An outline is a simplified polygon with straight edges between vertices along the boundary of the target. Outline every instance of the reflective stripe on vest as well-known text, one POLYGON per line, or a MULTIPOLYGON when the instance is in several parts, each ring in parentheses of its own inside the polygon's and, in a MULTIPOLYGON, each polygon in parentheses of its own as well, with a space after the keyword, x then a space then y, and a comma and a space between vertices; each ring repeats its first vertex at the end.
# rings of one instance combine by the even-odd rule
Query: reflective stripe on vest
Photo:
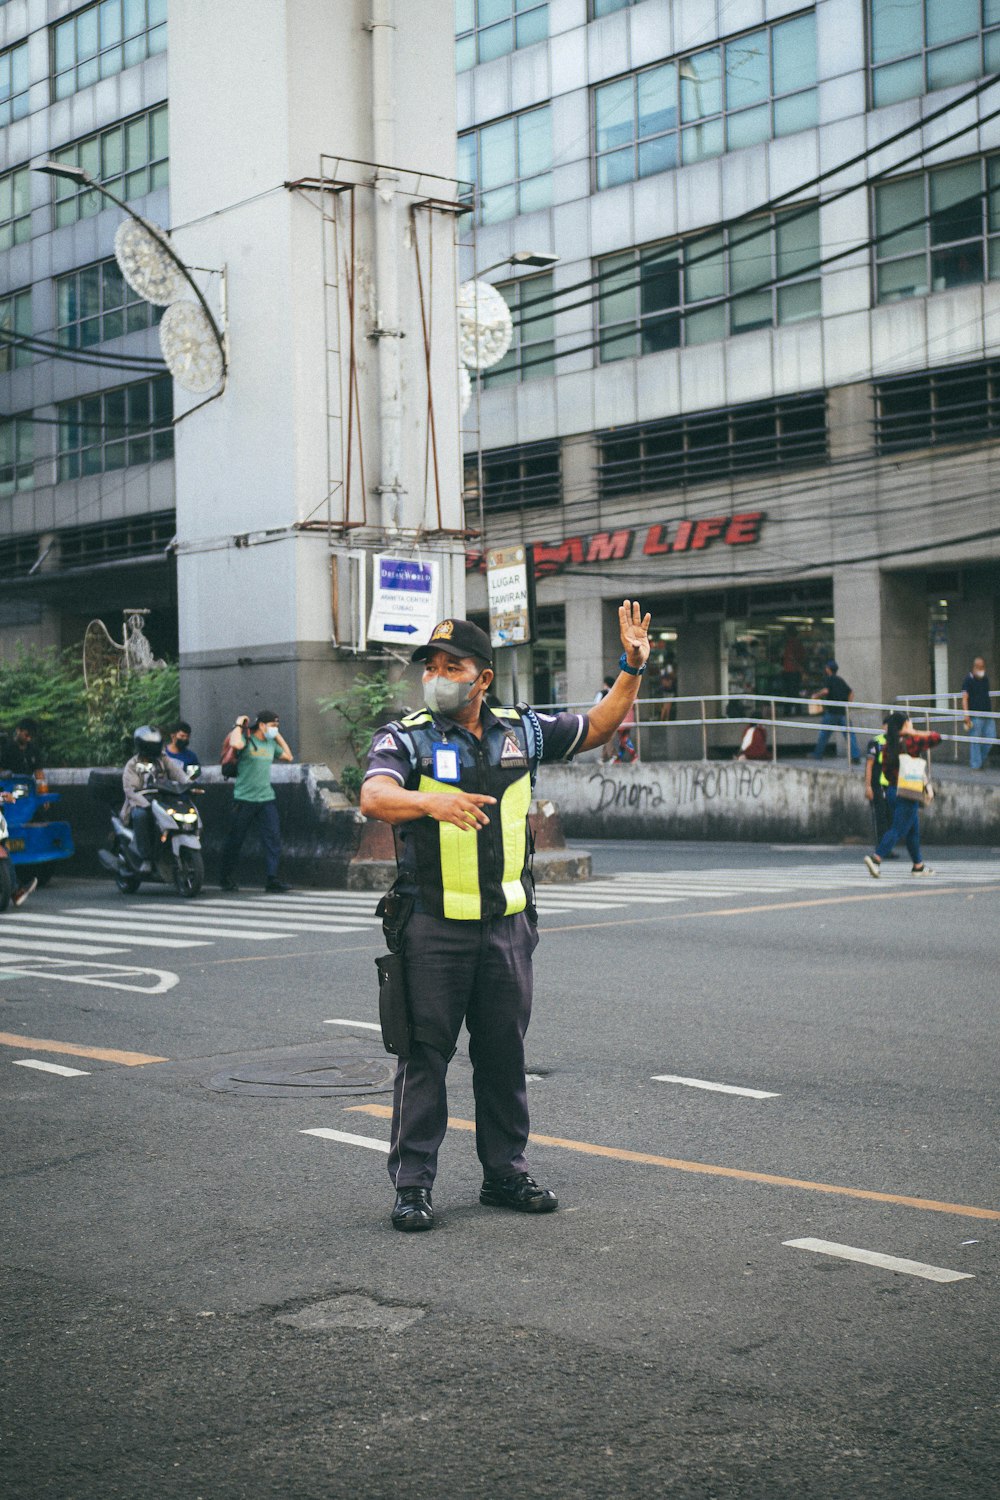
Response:
MULTIPOLYGON (((481 920, 482 910, 479 871, 479 841, 483 834, 478 828, 461 829, 447 821, 437 824, 440 852, 440 868, 444 917, 455 920, 481 920)), ((501 881, 505 904, 503 915, 512 915, 526 909, 527 899, 521 878, 526 859, 526 820, 531 799, 530 776, 526 773, 503 792, 499 805, 500 826, 504 858, 501 881)), ((462 788, 422 775, 417 788, 422 792, 457 794, 462 788)))

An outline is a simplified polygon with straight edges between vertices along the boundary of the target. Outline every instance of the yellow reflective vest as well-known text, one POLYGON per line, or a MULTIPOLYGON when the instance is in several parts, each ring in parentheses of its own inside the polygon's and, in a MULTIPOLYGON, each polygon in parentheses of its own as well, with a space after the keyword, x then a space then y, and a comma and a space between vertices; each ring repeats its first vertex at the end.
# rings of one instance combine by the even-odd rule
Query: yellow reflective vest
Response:
POLYGON ((498 805, 485 808, 490 823, 476 832, 424 817, 400 828, 402 846, 401 871, 405 882, 416 889, 422 909, 432 915, 457 920, 474 920, 515 914, 525 909, 534 892, 529 867, 530 836, 528 818, 536 756, 534 734, 519 710, 498 708, 483 710, 483 733, 481 739, 424 711, 408 715, 395 726, 410 747, 419 791, 452 794, 460 791, 494 796, 498 805), (445 741, 459 752, 460 778, 456 784, 434 779, 433 746, 445 741))

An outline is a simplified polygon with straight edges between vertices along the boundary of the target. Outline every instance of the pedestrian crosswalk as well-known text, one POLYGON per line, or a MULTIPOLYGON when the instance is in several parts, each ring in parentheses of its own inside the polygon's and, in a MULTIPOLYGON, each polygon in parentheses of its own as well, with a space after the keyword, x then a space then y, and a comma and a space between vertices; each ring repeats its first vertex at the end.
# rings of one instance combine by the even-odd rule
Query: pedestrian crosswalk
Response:
MULTIPOLYGON (((55 906, 37 899, 20 911, 5 915, 0 924, 0 967, 13 967, 18 958, 33 954, 58 958, 102 958, 144 949, 160 950, 155 961, 162 962, 168 952, 181 955, 232 943, 281 953, 298 939, 355 938, 381 942, 376 891, 295 891, 282 895, 206 893, 195 901, 178 901, 157 892, 103 903, 74 898, 55 906)), ((578 883, 539 885, 537 903, 542 926, 565 915, 590 916, 656 909, 683 902, 807 895, 811 892, 872 891, 873 883, 859 860, 837 858, 818 864, 737 866, 617 873, 578 883)), ((939 882, 972 887, 1000 883, 1000 863, 987 859, 943 860, 937 872, 939 882)), ((898 889, 910 884, 908 861, 902 860, 885 868, 882 887, 898 889)), ((669 865, 669 850, 663 851, 663 864, 669 865)))

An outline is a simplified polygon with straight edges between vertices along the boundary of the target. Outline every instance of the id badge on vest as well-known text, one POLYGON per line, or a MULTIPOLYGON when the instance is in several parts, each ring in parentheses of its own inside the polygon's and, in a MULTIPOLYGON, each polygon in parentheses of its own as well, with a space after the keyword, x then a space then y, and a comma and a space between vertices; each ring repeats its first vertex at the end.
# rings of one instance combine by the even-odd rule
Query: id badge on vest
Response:
POLYGON ((437 742, 432 745, 433 775, 435 780, 447 784, 459 784, 461 777, 461 767, 458 746, 444 742, 437 742))

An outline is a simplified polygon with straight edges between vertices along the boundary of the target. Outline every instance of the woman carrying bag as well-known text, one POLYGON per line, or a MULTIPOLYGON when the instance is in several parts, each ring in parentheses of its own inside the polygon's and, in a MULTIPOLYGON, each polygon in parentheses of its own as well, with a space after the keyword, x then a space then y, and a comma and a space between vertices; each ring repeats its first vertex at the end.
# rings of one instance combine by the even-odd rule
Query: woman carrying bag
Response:
POLYGON ((888 856, 900 840, 904 840, 912 861, 912 875, 922 876, 934 873, 922 861, 919 831, 919 807, 929 801, 931 796, 927 762, 922 753, 941 742, 941 735, 934 731, 923 732, 915 731, 909 717, 902 712, 892 712, 887 720, 880 775, 891 823, 887 831, 881 838, 873 855, 865 856, 865 864, 873 878, 879 878, 882 860, 888 856))

